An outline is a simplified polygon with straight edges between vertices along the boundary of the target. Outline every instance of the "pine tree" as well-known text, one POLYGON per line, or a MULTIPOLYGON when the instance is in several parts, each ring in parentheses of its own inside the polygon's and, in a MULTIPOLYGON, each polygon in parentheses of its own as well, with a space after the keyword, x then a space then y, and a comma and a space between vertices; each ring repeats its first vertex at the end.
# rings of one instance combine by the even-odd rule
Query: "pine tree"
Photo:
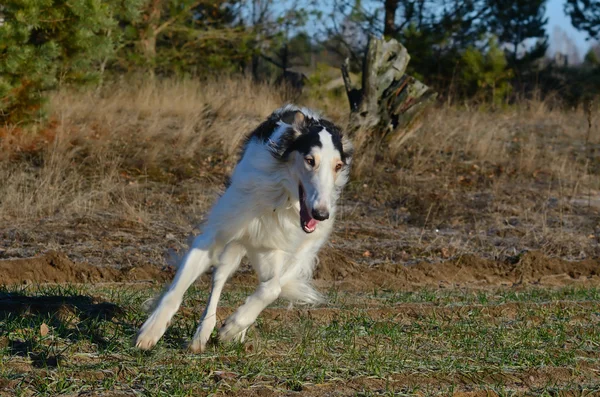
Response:
POLYGON ((590 66, 596 66, 600 65, 600 58, 593 48, 590 48, 586 54, 584 58, 584 64, 590 66))
POLYGON ((565 4, 565 13, 570 16, 573 25, 576 29, 586 31, 592 39, 593 38, 600 39, 600 0, 567 0, 565 4))
POLYGON ((483 50, 473 47, 468 48, 462 55, 461 63, 462 83, 467 95, 479 98, 486 101, 491 99, 491 103, 499 104, 506 99, 512 88, 509 81, 512 77, 512 70, 508 68, 505 54, 499 46, 495 36, 488 40, 487 50, 483 50))
POLYGON ((119 25, 123 27, 124 37, 123 44, 118 51, 117 66, 124 71, 141 70, 150 75, 195 74, 203 74, 209 71, 235 69, 249 59, 250 53, 248 47, 249 33, 237 23, 238 19, 240 0, 143 0, 138 9, 140 13, 134 16, 118 15, 119 25))
POLYGON ((488 0, 488 5, 490 12, 489 31, 497 36, 500 43, 509 46, 507 50, 508 59, 512 66, 527 64, 545 55, 548 45, 545 27, 548 20, 545 16, 545 0, 488 0), (531 48, 525 48, 525 42, 531 39, 538 39, 536 44, 531 48))
POLYGON ((83 84, 98 78, 98 61, 110 55, 113 49, 113 38, 110 33, 115 24, 109 3, 98 0, 6 0, 0 8, 4 21, 0 28, 0 122, 13 123, 39 116, 47 92, 61 84, 83 84))

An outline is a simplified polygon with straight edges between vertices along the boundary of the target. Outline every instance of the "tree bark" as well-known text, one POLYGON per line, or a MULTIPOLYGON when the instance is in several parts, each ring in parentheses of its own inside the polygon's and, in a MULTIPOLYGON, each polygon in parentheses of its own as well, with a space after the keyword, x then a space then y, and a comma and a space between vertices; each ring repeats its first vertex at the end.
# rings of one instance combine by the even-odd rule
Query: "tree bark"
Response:
POLYGON ((370 130, 384 140, 401 135, 400 142, 414 131, 420 117, 428 106, 433 103, 438 94, 414 78, 405 74, 410 57, 405 47, 393 39, 386 41, 371 37, 365 55, 362 67, 362 89, 353 88, 348 71, 348 58, 342 66, 342 74, 351 110, 350 121, 350 128, 352 132, 359 130, 370 130))
POLYGON ((154 71, 156 60, 156 42, 160 20, 162 15, 162 0, 152 0, 149 4, 146 12, 143 18, 144 27, 140 31, 140 37, 139 44, 141 52, 144 56, 147 70, 150 75, 154 77, 154 71))
POLYGON ((391 38, 396 32, 395 20, 397 7, 398 7, 398 0, 385 0, 385 4, 384 31, 383 33, 385 38, 391 38))

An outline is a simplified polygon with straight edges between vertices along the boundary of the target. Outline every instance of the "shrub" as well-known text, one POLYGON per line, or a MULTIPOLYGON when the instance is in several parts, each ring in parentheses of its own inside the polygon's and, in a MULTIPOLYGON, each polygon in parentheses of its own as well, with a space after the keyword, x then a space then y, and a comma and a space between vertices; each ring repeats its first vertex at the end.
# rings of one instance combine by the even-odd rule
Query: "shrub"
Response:
POLYGON ((61 84, 82 84, 97 80, 100 62, 111 54, 114 48, 111 30, 116 25, 111 12, 110 3, 100 0, 6 0, 0 8, 4 21, 0 28, 0 123, 16 123, 29 120, 43 115, 42 106, 45 100, 47 91, 61 84))
POLYGON ((507 67, 507 62, 504 51, 500 48, 496 39, 492 38, 488 43, 487 49, 484 51, 471 47, 466 50, 462 57, 462 73, 463 83, 469 96, 477 95, 483 98, 479 99, 490 100, 496 104, 502 102, 510 92, 512 88, 510 84, 510 80, 513 75, 513 71, 507 67))

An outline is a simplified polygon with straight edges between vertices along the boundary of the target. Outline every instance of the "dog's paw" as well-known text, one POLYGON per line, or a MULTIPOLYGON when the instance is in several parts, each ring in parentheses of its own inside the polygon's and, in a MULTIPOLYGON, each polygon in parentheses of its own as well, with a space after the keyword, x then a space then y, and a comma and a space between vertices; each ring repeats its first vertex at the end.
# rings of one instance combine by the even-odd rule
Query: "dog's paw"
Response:
POLYGON ((204 352, 209 341, 212 333, 216 324, 216 319, 213 315, 209 318, 204 319, 198 328, 188 348, 191 352, 196 353, 200 353, 204 352))
POLYGON ((198 354, 202 353, 206 350, 206 346, 207 342, 203 342, 199 340, 195 339, 193 339, 189 345, 188 350, 192 353, 198 354))
POLYGON ((148 320, 142 327, 139 332, 135 341, 135 347, 136 347, 142 350, 148 350, 155 346, 166 330, 166 327, 162 327, 158 326, 154 321, 148 320))
POLYGON ((248 326, 241 324, 234 319, 236 318, 228 318, 219 331, 219 340, 224 341, 230 341, 243 342, 245 338, 246 333, 248 326))

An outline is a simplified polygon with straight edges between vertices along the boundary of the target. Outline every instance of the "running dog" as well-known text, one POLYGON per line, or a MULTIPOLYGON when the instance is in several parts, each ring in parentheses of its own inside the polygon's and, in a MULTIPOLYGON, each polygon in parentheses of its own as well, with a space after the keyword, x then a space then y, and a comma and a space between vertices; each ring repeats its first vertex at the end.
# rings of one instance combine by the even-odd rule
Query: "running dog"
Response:
POLYGON ((314 288, 311 281, 318 251, 325 242, 332 230, 336 213, 336 202, 348 179, 353 150, 350 142, 338 127, 309 109, 287 105, 274 112, 247 137, 242 149, 242 155, 231 177, 231 183, 210 211, 201 235, 197 236, 178 270, 173 282, 160 300, 155 310, 140 329, 134 345, 143 350, 151 349, 162 336, 181 303, 184 293, 199 276, 213 267, 212 288, 202 319, 190 345, 191 351, 203 353, 216 324, 216 310, 222 290, 227 280, 237 269, 243 256, 247 256, 260 281, 256 290, 224 323, 218 332, 219 341, 244 340, 246 332, 265 308, 281 296, 293 302, 313 304, 322 301, 322 297, 314 288))

